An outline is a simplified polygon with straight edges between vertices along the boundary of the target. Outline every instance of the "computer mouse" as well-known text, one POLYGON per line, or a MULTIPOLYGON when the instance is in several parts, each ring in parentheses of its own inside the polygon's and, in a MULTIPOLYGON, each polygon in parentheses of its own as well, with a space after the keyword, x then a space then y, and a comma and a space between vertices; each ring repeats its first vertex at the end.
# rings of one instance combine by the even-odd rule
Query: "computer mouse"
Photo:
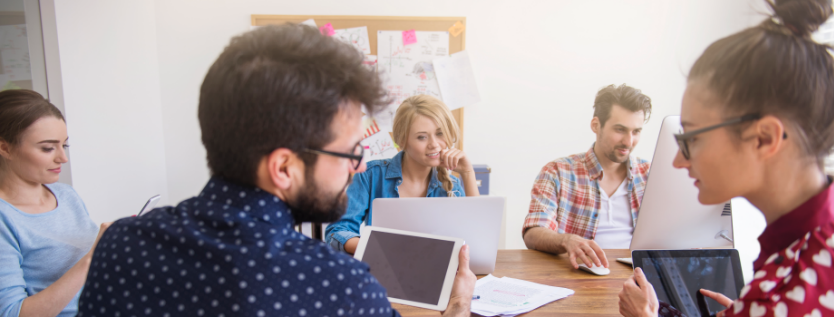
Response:
POLYGON ((594 266, 590 267, 584 264, 579 264, 579 269, 590 273, 595 275, 599 275, 601 276, 610 274, 610 270, 607 268, 594 266))

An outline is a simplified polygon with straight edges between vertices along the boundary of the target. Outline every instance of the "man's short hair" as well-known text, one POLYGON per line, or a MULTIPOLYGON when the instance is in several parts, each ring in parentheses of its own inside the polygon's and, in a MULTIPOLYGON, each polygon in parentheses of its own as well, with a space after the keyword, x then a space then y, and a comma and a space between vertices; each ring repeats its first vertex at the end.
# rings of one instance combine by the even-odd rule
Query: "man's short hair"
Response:
MULTIPOLYGON (((237 183, 255 186, 257 167, 262 158, 278 148, 286 148, 298 153, 305 148, 319 149, 336 138, 330 126, 335 116, 347 101, 355 101, 364 105, 369 114, 375 114, 388 102, 378 74, 362 65, 364 58, 361 52, 349 45, 323 35, 317 29, 304 25, 286 24, 278 26, 265 26, 233 38, 209 70, 200 89, 198 115, 210 173, 237 183)), ((315 156, 302 156, 306 164, 315 164, 315 156)))
POLYGON ((644 122, 648 122, 651 114, 651 98, 641 93, 641 90, 625 85, 616 86, 612 84, 599 90, 594 101, 594 116, 599 118, 601 126, 604 126, 606 121, 610 118, 612 106, 616 104, 633 112, 644 111, 644 122))

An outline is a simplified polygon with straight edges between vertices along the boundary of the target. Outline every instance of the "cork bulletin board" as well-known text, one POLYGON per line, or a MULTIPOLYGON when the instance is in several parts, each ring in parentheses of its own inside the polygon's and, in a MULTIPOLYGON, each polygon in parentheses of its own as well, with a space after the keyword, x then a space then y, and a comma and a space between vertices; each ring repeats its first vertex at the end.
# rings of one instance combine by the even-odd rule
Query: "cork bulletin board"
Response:
MULTIPOLYGON (((309 19, 314 19, 319 26, 329 23, 336 29, 352 28, 365 26, 368 30, 369 42, 372 55, 377 55, 377 31, 403 31, 413 29, 417 31, 447 31, 458 21, 466 25, 466 17, 420 17, 398 16, 345 16, 323 15, 251 15, 251 26, 260 26, 289 23, 300 23, 309 19)), ((449 35, 449 55, 465 50, 466 29, 457 36, 449 35)), ((461 130, 459 147, 463 150, 464 142, 464 107, 451 111, 461 130)))

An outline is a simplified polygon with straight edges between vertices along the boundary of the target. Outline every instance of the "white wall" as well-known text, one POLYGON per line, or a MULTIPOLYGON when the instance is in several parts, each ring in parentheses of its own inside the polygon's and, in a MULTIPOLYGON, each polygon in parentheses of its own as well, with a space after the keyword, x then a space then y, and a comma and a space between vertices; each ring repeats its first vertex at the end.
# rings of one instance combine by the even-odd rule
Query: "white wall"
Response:
MULTIPOLYGON (((75 84, 67 100, 74 157, 73 176, 90 173, 75 184, 91 208, 123 207, 129 196, 131 206, 138 205, 152 193, 161 192, 171 204, 197 194, 209 177, 196 114, 200 85, 207 70, 232 36, 248 30, 252 14, 460 16, 467 17, 467 42, 484 102, 465 110, 466 151, 475 162, 490 164, 492 171, 492 194, 507 197, 506 237, 501 244, 508 248, 525 248, 519 231, 529 203, 529 187, 541 167, 555 158, 588 150, 595 137, 589 128, 594 94, 602 85, 626 83, 641 89, 653 99, 653 118, 647 125, 635 154, 651 159, 662 116, 678 114, 687 70, 709 43, 762 20, 760 0, 612 1, 448 1, 432 0, 419 2, 396 0, 315 1, 195 0, 113 3, 104 1, 71 2, 62 0, 58 18, 68 19, 58 27, 62 30, 61 63, 71 59, 72 74, 64 74, 65 82, 75 84), (137 121, 106 122, 129 114, 143 118, 140 130, 137 121), (123 189, 105 182, 117 174, 123 189), (117 107, 101 94, 121 97, 117 107), (112 139, 132 140, 133 144, 103 142, 112 139), (116 153, 132 153, 118 156, 128 162, 124 165, 113 159, 116 153), (119 151, 110 151, 108 146, 119 146, 119 151), (139 160, 137 149, 146 149, 139 160), (125 167, 114 172, 113 166, 125 167), (120 175, 126 169, 131 175, 120 175)), ((755 238, 764 226, 760 215, 750 205, 736 209, 736 239, 745 264, 751 262, 759 252, 755 238)), ((109 211, 114 217, 130 212, 109 211)))
POLYGON ((136 214, 151 195, 160 193, 167 194, 165 157, 160 96, 154 9, 154 3, 149 1, 111 1, 55 0, 55 13, 58 35, 64 106, 71 146, 73 186, 85 202, 94 221, 102 222, 136 214))

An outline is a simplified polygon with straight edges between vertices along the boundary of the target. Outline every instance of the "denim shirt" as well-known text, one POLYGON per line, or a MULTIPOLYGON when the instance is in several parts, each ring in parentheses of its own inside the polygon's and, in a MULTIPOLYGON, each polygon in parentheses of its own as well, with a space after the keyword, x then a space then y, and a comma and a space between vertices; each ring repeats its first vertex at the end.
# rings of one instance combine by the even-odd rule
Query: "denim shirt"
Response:
MULTIPOLYGON (((355 174, 353 181, 347 189, 348 203, 345 215, 338 221, 327 226, 325 234, 325 241, 336 250, 343 251, 345 242, 354 237, 358 237, 361 223, 365 221, 367 225, 372 225, 372 201, 377 198, 399 198, 398 186, 402 184, 402 162, 404 151, 400 151, 394 158, 371 161, 367 163, 367 168, 365 172, 355 174)), ((443 189, 442 184, 437 178, 437 170, 433 168, 430 182, 428 186, 427 197, 448 197, 447 191, 443 189)), ((456 197, 464 197, 465 193, 460 180, 455 176, 450 174, 453 184, 453 191, 456 197)))

